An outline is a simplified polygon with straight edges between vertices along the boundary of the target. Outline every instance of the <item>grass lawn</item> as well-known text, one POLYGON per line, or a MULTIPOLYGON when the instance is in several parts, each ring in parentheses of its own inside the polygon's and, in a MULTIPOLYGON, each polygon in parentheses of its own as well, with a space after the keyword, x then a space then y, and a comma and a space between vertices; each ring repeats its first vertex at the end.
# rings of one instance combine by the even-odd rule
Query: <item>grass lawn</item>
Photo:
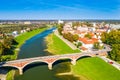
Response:
POLYGON ((53 54, 63 54, 76 53, 81 51, 77 50, 73 50, 65 43, 54 34, 50 34, 50 35, 46 37, 46 40, 48 44, 47 45, 48 49, 47 47, 47 51, 53 54))
POLYGON ((89 58, 91 57, 87 58, 83 58, 78 60, 76 65, 74 67, 72 64, 71 68, 73 73, 77 75, 82 75, 80 76, 87 78, 82 80, 120 80, 120 71, 115 68, 109 64, 105 62, 101 59, 97 57, 89 58))
POLYGON ((6 80, 14 80, 14 75, 15 71, 13 70, 11 70, 7 73, 6 80))
MULTIPOLYGON (((89 58, 82 58, 77 61, 76 65, 71 65, 71 70, 73 74, 80 77, 80 80, 120 80, 120 71, 115 68, 109 64, 105 62, 101 59, 97 57, 91 57, 93 58, 87 57, 89 58)), ((55 54, 64 54, 71 53, 80 52, 77 50, 73 50, 66 44, 60 39, 56 36, 56 35, 52 34, 47 37, 46 38, 47 43, 48 41, 48 46, 47 44, 48 49, 47 50, 52 53, 55 54)))

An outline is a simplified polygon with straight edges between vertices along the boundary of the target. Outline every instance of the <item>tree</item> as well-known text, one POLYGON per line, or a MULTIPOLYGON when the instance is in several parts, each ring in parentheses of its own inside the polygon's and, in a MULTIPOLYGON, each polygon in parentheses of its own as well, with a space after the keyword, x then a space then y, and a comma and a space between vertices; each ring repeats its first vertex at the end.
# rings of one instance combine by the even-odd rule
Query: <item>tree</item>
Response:
POLYGON ((59 34, 62 35, 63 28, 59 27, 58 30, 59 34))
POLYGON ((111 32, 107 33, 106 32, 101 35, 101 39, 103 42, 112 46, 112 52, 111 50, 108 56, 109 58, 115 60, 116 61, 120 61, 120 31, 118 30, 112 30, 111 32))
POLYGON ((108 33, 104 32, 101 34, 101 38, 102 42, 106 43, 106 39, 108 35, 106 34, 108 33))
POLYGON ((118 30, 112 30, 111 32, 107 33, 106 32, 101 35, 101 40, 105 43, 110 45, 115 44, 120 44, 120 31, 118 30))
POLYGON ((95 42, 93 46, 94 49, 99 49, 100 47, 100 43, 99 42, 95 42))
POLYGON ((64 32, 63 37, 71 42, 73 42, 74 41, 73 36, 71 33, 65 33, 64 32))
POLYGON ((0 41, 0 56, 1 56, 4 50, 4 47, 2 43, 0 41))
POLYGON ((85 25, 87 25, 87 27, 92 27, 94 25, 88 22, 84 22, 85 25))
POLYGON ((73 34, 73 40, 76 41, 80 38, 79 37, 76 33, 74 36, 73 34))
POLYGON ((112 44, 112 50, 109 54, 109 58, 110 58, 116 61, 120 61, 120 44, 112 44))
POLYGON ((61 36, 62 34, 64 24, 58 24, 57 28, 58 26, 58 31, 60 34, 61 36))
POLYGON ((81 23, 79 22, 73 22, 72 25, 74 28, 76 26, 77 27, 81 26, 81 23))
POLYGON ((82 43, 80 42, 78 42, 77 47, 78 49, 81 45, 82 47, 82 43))
POLYGON ((9 38, 5 38, 7 39, 3 39, 3 44, 5 47, 6 48, 10 49, 12 44, 12 40, 9 38))
POLYGON ((93 37, 89 34, 89 33, 84 36, 90 39, 93 37))
POLYGON ((74 41, 73 36, 71 33, 67 33, 67 39, 71 42, 73 42, 74 41))
POLYGON ((2 43, 0 41, 0 61, 2 61, 2 55, 4 51, 4 47, 2 43))

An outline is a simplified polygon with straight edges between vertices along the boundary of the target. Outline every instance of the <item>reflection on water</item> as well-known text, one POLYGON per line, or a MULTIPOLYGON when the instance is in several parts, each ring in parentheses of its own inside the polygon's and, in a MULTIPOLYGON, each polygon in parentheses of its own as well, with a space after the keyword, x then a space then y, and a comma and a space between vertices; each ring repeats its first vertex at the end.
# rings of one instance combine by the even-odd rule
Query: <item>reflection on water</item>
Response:
MULTIPOLYGON (((57 73, 70 72, 70 62, 69 60, 63 61, 64 60, 60 60, 56 62, 53 65, 53 70, 49 70, 47 64, 38 62, 34 63, 28 65, 23 69, 24 73, 23 75, 19 75, 19 73, 17 70, 16 73, 15 80, 78 80, 78 78, 72 75, 62 75, 60 76, 56 75, 57 73)), ((44 38, 45 37, 49 34, 53 32, 52 31, 56 28, 52 28, 50 29, 45 31, 41 33, 26 41, 24 45, 21 48, 19 54, 18 59, 27 58, 41 56, 46 56, 51 54, 46 51, 44 51, 46 48, 46 44, 44 38)))

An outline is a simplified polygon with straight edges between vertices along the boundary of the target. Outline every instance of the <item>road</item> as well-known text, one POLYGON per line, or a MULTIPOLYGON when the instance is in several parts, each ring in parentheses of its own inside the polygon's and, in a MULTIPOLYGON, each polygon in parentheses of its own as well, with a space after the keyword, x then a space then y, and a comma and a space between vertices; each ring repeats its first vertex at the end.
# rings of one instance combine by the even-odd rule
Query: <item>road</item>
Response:
POLYGON ((119 70, 120 70, 120 64, 110 59, 105 57, 106 56, 99 56, 100 58, 104 60, 104 61, 109 63, 112 62, 112 64, 110 64, 119 70))

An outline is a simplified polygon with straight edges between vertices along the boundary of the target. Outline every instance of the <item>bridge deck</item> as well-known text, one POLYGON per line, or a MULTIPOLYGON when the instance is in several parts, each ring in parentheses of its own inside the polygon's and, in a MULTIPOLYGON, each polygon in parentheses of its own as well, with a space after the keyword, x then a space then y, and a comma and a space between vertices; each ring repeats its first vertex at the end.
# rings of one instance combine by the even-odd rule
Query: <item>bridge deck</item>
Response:
POLYGON ((78 53, 74 53, 61 55, 56 55, 52 56, 54 55, 50 56, 46 56, 42 57, 44 56, 40 57, 37 57, 24 59, 21 59, 10 61, 0 63, 0 64, 5 63, 5 64, 9 63, 13 63, 25 61, 34 60, 38 60, 38 59, 42 60, 50 58, 54 58, 65 57, 79 55, 79 56, 82 55, 83 56, 87 54, 94 54, 106 52, 107 51, 101 50, 103 51, 93 51, 88 53, 86 52, 78 53))

